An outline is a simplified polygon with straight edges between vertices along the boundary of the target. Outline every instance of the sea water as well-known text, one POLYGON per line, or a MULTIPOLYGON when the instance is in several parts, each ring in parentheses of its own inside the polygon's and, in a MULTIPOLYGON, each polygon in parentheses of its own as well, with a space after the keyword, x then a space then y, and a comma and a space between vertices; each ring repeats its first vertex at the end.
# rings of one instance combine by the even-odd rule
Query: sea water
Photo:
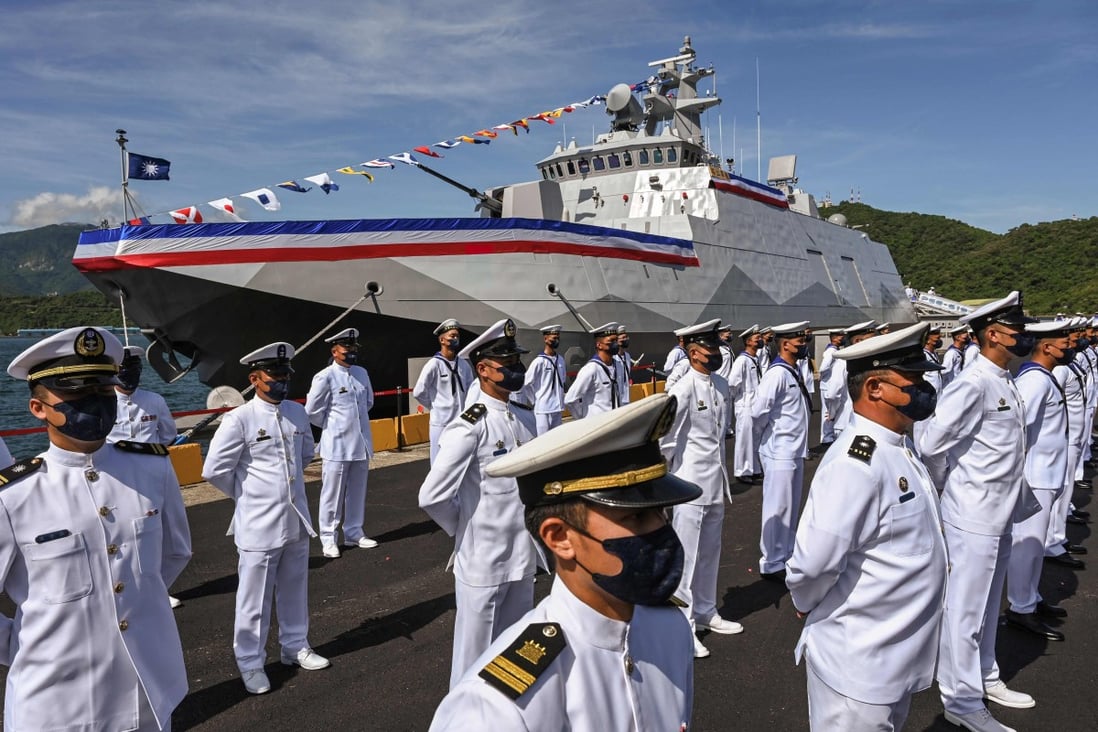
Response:
MULTIPOLYGON (((26 382, 7 376, 6 369, 14 357, 41 339, 28 337, 0 337, 0 431, 42 426, 41 422, 31 415, 28 408, 29 390, 26 382)), ((146 364, 142 374, 141 387, 162 394, 172 412, 206 409, 206 396, 210 388, 200 382, 196 372, 189 373, 174 383, 167 384, 146 364)), ((12 454, 18 459, 36 455, 49 445, 45 433, 36 434, 5 437, 4 440, 12 454)))

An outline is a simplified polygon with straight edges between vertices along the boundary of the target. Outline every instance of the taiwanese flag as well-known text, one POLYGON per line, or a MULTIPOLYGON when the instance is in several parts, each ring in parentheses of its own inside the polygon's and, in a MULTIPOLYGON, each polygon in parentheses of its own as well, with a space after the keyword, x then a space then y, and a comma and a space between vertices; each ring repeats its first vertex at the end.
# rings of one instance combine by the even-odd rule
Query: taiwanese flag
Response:
POLYGON ((165 159, 141 155, 127 152, 128 170, 128 179, 149 180, 169 180, 169 174, 170 162, 165 159))

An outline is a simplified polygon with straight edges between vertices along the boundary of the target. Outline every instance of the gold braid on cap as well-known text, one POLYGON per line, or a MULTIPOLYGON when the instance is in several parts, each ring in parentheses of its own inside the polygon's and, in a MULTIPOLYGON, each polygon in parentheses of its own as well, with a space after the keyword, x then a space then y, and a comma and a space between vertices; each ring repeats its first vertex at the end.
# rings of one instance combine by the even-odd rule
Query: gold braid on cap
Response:
POLYGON ((595 491, 629 486, 647 482, 663 477, 667 474, 668 468, 665 459, 658 464, 611 475, 590 477, 563 481, 554 481, 544 485, 543 490, 544 495, 556 495, 595 491))
POLYGON ((28 373, 27 381, 36 381, 53 376, 73 376, 83 374, 117 374, 119 370, 117 365, 111 364, 81 364, 77 365, 63 366, 46 369, 38 372, 28 373))

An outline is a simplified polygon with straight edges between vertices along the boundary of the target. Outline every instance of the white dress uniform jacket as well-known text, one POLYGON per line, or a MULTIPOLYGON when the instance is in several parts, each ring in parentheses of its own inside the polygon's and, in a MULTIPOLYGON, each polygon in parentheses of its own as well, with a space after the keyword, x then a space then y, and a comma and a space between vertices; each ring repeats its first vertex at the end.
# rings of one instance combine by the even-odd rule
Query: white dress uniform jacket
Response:
POLYGON ((729 388, 737 427, 735 436, 733 469, 736 476, 751 476, 762 471, 756 447, 758 434, 753 422, 752 405, 762 374, 762 370, 756 358, 745 351, 737 355, 733 363, 729 381, 729 388))
POLYGON ((4 725, 7 730, 136 730, 140 697, 145 695, 161 729, 169 724, 172 711, 188 692, 183 654, 167 591, 191 556, 189 527, 176 477, 167 456, 136 454, 110 444, 89 455, 70 452, 52 445, 38 459, 44 461, 0 490, 0 585, 17 607, 14 619, 0 615, 0 662, 8 665, 4 725))
POLYGON ((148 443, 171 444, 177 436, 177 429, 169 408, 161 395, 138 387, 130 396, 116 390, 117 404, 117 416, 115 425, 106 441, 113 443, 121 440, 148 443))
POLYGON ((543 352, 532 359, 525 376, 525 387, 533 398, 534 414, 558 414, 563 411, 566 374, 565 360, 558 354, 551 356, 543 352))
POLYGON ((794 368, 779 359, 764 372, 752 404, 752 418, 761 437, 759 454, 768 458, 786 460, 803 458, 807 447, 809 408, 807 400, 794 375, 794 368))
POLYGON ((729 380, 736 355, 731 346, 723 344, 718 348, 722 356, 722 362, 720 367, 715 372, 727 381, 729 380))
POLYGON ((962 370, 962 364, 964 357, 962 350, 951 344, 946 350, 941 361, 943 369, 940 373, 940 377, 942 381, 943 388, 956 378, 962 370))
POLYGON ((814 672, 831 688, 849 698, 872 704, 889 704, 931 685, 935 668, 947 574, 947 557, 935 488, 925 467, 915 458, 908 438, 856 414, 849 429, 837 438, 817 469, 797 532, 795 550, 787 565, 786 582, 796 609, 808 614, 795 654, 798 664, 805 653, 814 672), (855 457, 869 452, 865 436, 874 442, 869 457, 855 457))
POLYGON ((554 581, 550 594, 523 618, 502 633, 440 704, 430 728, 431 732, 465 732, 469 730, 522 730, 528 732, 559 732, 563 730, 598 732, 678 731, 688 729, 692 718, 693 680, 692 640, 688 622, 676 608, 636 606, 631 621, 623 622, 604 617, 574 596, 559 578, 554 581), (534 623, 558 623, 567 645, 516 701, 490 685, 478 674, 534 623))
POLYGON ((832 420, 832 430, 837 437, 851 421, 853 414, 853 405, 848 391, 847 380, 848 373, 847 362, 843 359, 835 359, 832 364, 829 379, 826 387, 821 383, 821 395, 824 396, 827 411, 832 420))
POLYGON ((277 549, 300 539, 302 530, 315 537, 306 498, 303 470, 314 455, 315 448, 306 412, 300 404, 287 400, 274 405, 256 397, 244 405, 226 414, 211 441, 203 469, 203 478, 235 501, 234 515, 228 533, 233 535, 237 547, 248 552, 277 549))
POLYGON ((669 352, 665 360, 663 372, 668 375, 678 362, 687 358, 687 354, 684 348, 679 345, 675 345, 669 352))
POLYGON ((577 418, 610 411, 619 406, 620 391, 617 382, 617 369, 613 360, 610 365, 604 364, 598 357, 594 357, 580 369, 575 380, 565 394, 565 404, 573 416, 577 418))
POLYGON ((963 362, 961 366, 962 370, 966 370, 975 364, 976 358, 980 352, 979 345, 974 338, 965 348, 963 362))
POLYGON ((324 460, 341 461, 369 460, 374 456, 370 422, 368 413, 374 404, 374 394, 368 372, 359 365, 345 367, 337 363, 332 363, 314 376, 306 399, 305 410, 310 422, 323 430, 318 451, 324 460))
POLYGON ((678 381, 684 377, 691 368, 690 363, 688 359, 682 359, 676 363, 666 375, 665 380, 665 390, 675 385, 678 381))
POLYGON ((452 362, 445 359, 440 353, 436 353, 424 366, 413 390, 413 397, 430 412, 429 427, 432 462, 437 453, 439 439, 443 428, 464 410, 466 394, 475 382, 475 375, 467 359, 458 358, 452 362))
POLYGON ((821 442, 826 443, 831 442, 835 439, 834 428, 834 419, 828 408, 828 398, 830 394, 830 379, 835 358, 835 353, 838 349, 834 344, 828 343, 821 357, 818 369, 819 379, 819 388, 821 400, 821 442))
POLYGON ((1025 459, 1024 476, 1030 488, 1059 491, 1064 487, 1069 476, 1068 455, 1068 441, 1069 435, 1067 406, 1063 388, 1050 371, 1036 364, 1029 363, 1020 371, 1015 381, 1025 408, 1025 420, 1026 442, 1029 447, 1025 459))
POLYGON ((726 436, 731 417, 729 390, 727 382, 716 373, 707 375, 692 368, 668 393, 676 397, 678 405, 673 422, 666 435, 660 439, 660 448, 673 474, 702 488, 702 495, 691 503, 705 505, 722 502, 729 485, 726 469, 726 436))

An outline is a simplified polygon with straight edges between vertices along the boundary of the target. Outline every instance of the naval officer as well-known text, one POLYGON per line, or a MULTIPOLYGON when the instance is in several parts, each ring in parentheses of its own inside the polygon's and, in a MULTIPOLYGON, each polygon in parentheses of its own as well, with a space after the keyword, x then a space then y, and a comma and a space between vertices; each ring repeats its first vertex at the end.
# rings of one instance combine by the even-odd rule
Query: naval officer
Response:
MULTIPOLYGON (((668 432, 660 441, 660 447, 672 474, 701 488, 703 494, 693 501, 676 506, 672 515, 672 525, 684 548, 683 576, 676 595, 686 606, 684 610, 692 627, 720 634, 735 634, 743 632, 743 625, 719 616, 717 605, 717 576, 720 560, 725 495, 730 490, 726 467, 726 436, 731 420, 731 404, 727 382, 717 373, 723 361, 718 333, 719 319, 682 330, 690 370, 666 392, 675 397, 678 407, 668 432)), ((694 657, 699 658, 710 656, 709 650, 695 636, 694 657)))
POLYGON ((1029 355, 1034 339, 1023 330, 1026 322, 1020 294, 1015 291, 960 318, 972 327, 981 349, 967 368, 945 389, 918 448, 941 494, 943 520, 952 569, 947 591, 937 678, 948 722, 979 732, 1008 729, 995 720, 983 702, 984 697, 1005 706, 1024 708, 1035 704, 1031 696, 1010 690, 1001 679, 995 657, 995 642, 1001 598, 1011 544, 1011 526, 1032 514, 1032 494, 1024 484, 1025 432, 1025 408, 1007 366, 1013 358, 1029 355))
POLYGON ((460 343, 460 323, 455 319, 448 319, 435 328, 434 333, 438 338, 440 349, 424 366, 413 390, 413 397, 430 412, 429 422, 430 456, 432 463, 438 451, 438 440, 444 428, 462 412, 466 394, 475 379, 469 363, 457 356, 460 343))
POLYGON ((503 632, 439 705, 430 732, 492 729, 537 732, 581 731, 687 730, 692 720, 693 669, 689 624, 670 600, 682 574, 683 552, 676 534, 664 518, 664 507, 696 499, 700 489, 669 474, 656 442, 673 418, 674 399, 659 393, 613 411, 570 422, 491 464, 487 470, 496 479, 517 479, 527 528, 556 559, 557 572, 549 595, 531 612, 503 632))
POLYGON ((828 450, 814 476, 785 579, 798 614, 808 616, 795 652, 796 660, 806 660, 810 730, 852 732, 902 729, 913 694, 931 686, 938 649, 942 608, 947 577, 947 560, 937 493, 925 466, 915 456, 906 431, 932 414, 938 393, 922 377, 941 368, 922 351, 928 325, 917 324, 838 351, 835 357, 846 361, 854 415, 850 425, 828 450))
POLYGON ((811 399, 795 362, 807 353, 806 321, 772 326, 776 346, 774 359, 762 377, 751 408, 754 429, 761 435, 759 453, 763 468, 763 491, 760 545, 760 572, 764 578, 777 581, 785 578, 785 564, 792 552, 803 485, 804 457, 806 453, 811 399))
POLYGON ((189 529, 179 487, 164 445, 126 441, 105 444, 116 418, 115 374, 124 349, 116 337, 99 327, 69 328, 28 348, 10 363, 8 373, 30 385, 29 412, 45 424, 50 447, 38 457, 20 461, 0 473, 0 586, 16 607, 15 617, 0 616, 0 662, 8 667, 4 716, 5 730, 167 730, 172 712, 188 691, 180 639, 166 590, 184 569, 191 555, 189 529))
POLYGON ((139 387, 142 371, 142 348, 126 346, 118 375, 120 383, 115 386, 117 402, 117 420, 106 441, 113 443, 121 440, 147 443, 172 444, 178 433, 174 420, 165 400, 160 394, 139 387))
POLYGON ((374 403, 374 393, 368 373, 358 362, 358 329, 348 328, 324 340, 331 345, 331 363, 314 376, 306 398, 305 409, 311 424, 322 430, 319 451, 322 461, 322 485, 319 503, 319 532, 323 555, 332 559, 340 556, 336 533, 342 521, 344 546, 368 549, 378 546, 377 541, 366 536, 363 527, 368 478, 369 462, 374 455, 369 412, 374 403))
POLYGON ((544 348, 531 362, 525 374, 525 388, 533 398, 533 408, 536 424, 536 433, 540 435, 561 424, 564 400, 566 372, 564 359, 558 353, 562 325, 550 325, 540 329, 543 337, 544 348))
POLYGON ((532 608, 536 553, 532 539, 524 530, 521 505, 515 478, 486 476, 484 466, 534 438, 536 429, 532 412, 508 400, 511 393, 524 387, 524 371, 519 355, 528 352, 517 344, 515 324, 508 319, 499 321, 464 348, 459 357, 474 364, 481 391, 480 399, 443 430, 439 452, 419 491, 419 506, 455 540, 454 565, 456 611, 450 685, 451 689, 500 632, 532 608))
POLYGON ((618 382, 619 370, 614 359, 619 350, 618 339, 618 323, 610 322, 597 327, 591 333, 594 339, 595 354, 579 371, 574 382, 565 393, 565 404, 574 418, 582 418, 589 415, 609 411, 620 406, 621 393, 618 382))
POLYGON ((330 666, 329 661, 312 650, 308 642, 308 611, 307 578, 310 537, 315 537, 305 494, 304 467, 314 456, 314 443, 308 417, 303 406, 287 398, 294 347, 278 341, 251 352, 239 361, 247 367, 255 395, 249 402, 227 413, 211 439, 202 477, 236 502, 230 530, 237 546, 239 583, 237 591, 233 649, 245 688, 251 694, 267 693, 271 687, 264 670, 272 601, 277 604, 281 663, 314 671, 330 666))
POLYGON ((1040 504, 1041 510, 1012 528, 1012 545, 1007 572, 1007 596, 1010 604, 1005 619, 1012 625, 1050 640, 1064 640, 1064 634, 1049 627, 1040 618, 1066 616, 1066 611, 1042 600, 1038 590, 1046 539, 1054 501, 1068 483, 1068 444, 1069 428, 1066 398, 1063 388, 1051 371, 1056 365, 1069 363, 1075 355, 1069 344, 1069 334, 1064 322, 1046 322, 1026 325, 1026 330, 1038 340, 1029 361, 1022 364, 1016 377, 1016 384, 1025 408, 1026 452, 1024 470, 1025 480, 1040 504))
POLYGON ((735 433, 733 471, 739 482, 751 484, 762 471, 757 448, 758 435, 753 425, 751 408, 762 374, 762 368, 759 362, 759 350, 764 342, 759 330, 759 325, 755 324, 738 335, 744 343, 744 349, 735 358, 729 379, 730 397, 733 401, 735 422, 739 426, 735 433))
MULTIPOLYGON (((829 341, 824 350, 818 370, 819 376, 821 399, 823 399, 825 389, 830 382, 835 356, 838 349, 842 347, 844 339, 844 328, 833 328, 828 330, 828 337, 829 341)), ((827 445, 834 441, 835 437, 834 426, 834 418, 827 408, 826 400, 821 411, 821 435, 820 439, 821 445, 827 445)))

